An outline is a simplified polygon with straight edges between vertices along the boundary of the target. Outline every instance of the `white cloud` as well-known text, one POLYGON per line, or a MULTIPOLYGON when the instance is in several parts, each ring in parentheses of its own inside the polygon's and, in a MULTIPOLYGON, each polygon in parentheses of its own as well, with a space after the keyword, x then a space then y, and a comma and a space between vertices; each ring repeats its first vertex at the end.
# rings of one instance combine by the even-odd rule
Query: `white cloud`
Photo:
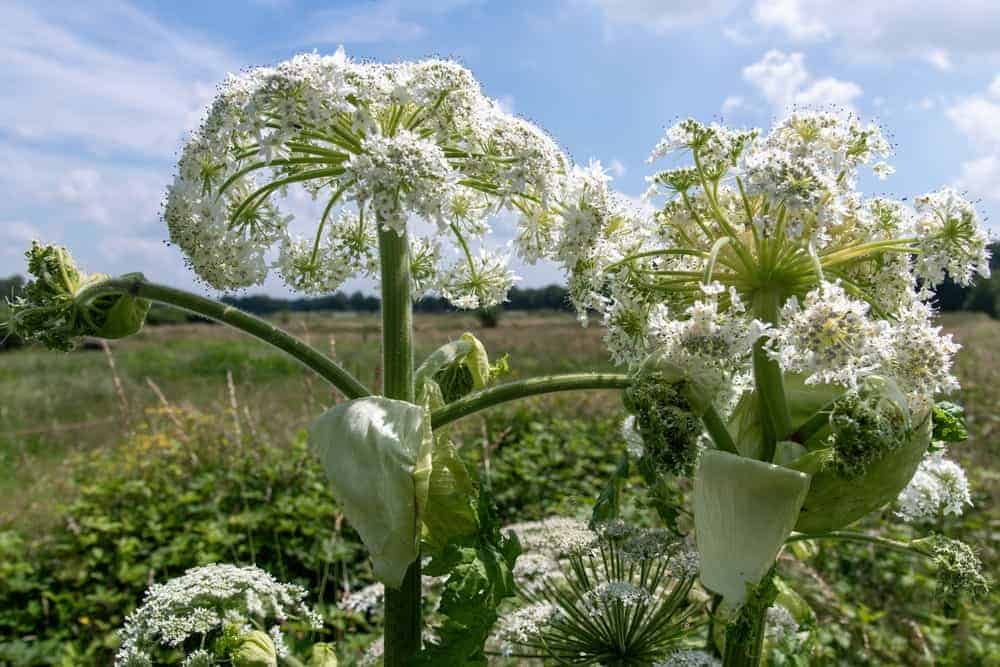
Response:
POLYGON ((948 71, 952 69, 953 65, 951 57, 947 50, 940 48, 932 48, 923 55, 924 60, 936 68, 942 71, 948 71))
POLYGON ((681 27, 703 24, 727 17, 739 3, 735 0, 674 0, 670 2, 659 0, 584 0, 585 4, 595 5, 611 23, 648 29, 657 34, 662 34, 681 27))
POLYGON ((761 60, 744 68, 742 72, 743 78, 755 88, 779 115, 786 112, 793 106, 836 107, 851 109, 855 100, 863 93, 859 84, 830 77, 815 79, 806 68, 804 55, 798 52, 788 53, 772 49, 766 53, 761 60))
POLYGON ((978 157, 962 163, 960 174, 956 181, 957 186, 968 190, 972 195, 1000 201, 1000 76, 996 76, 984 93, 971 96, 960 100, 945 110, 945 114, 955 127, 966 136, 978 157))
POLYGON ((97 3, 77 5, 0 3, 0 21, 4 26, 4 38, 0 43, 0 87, 16 93, 16 99, 0 106, 0 124, 21 140, 36 143, 70 143, 98 155, 124 150, 146 156, 166 156, 176 149, 183 132, 195 125, 203 107, 212 94, 214 86, 234 64, 228 56, 207 42, 179 35, 128 5, 97 3))
POLYGON ((733 113, 746 106, 746 101, 744 97, 735 95, 730 95, 725 98, 722 104, 721 110, 723 115, 733 113))
POLYGON ((825 23, 810 12, 806 11, 799 0, 759 0, 752 9, 752 16, 757 23, 765 27, 781 29, 795 41, 810 41, 828 39, 831 35, 830 30, 825 23))
POLYGON ((623 163, 617 159, 612 159, 607 168, 607 170, 614 178, 621 178, 626 173, 627 169, 623 163))
POLYGON ((969 192, 974 196, 986 198, 1000 202, 1000 156, 993 154, 962 163, 960 174, 956 181, 957 186, 969 192))
POLYGON ((907 0, 884 0, 877 2, 846 2, 842 0, 756 0, 751 12, 752 20, 759 26, 777 31, 796 42, 830 41, 838 45, 844 55, 853 58, 881 61, 888 59, 911 58, 922 60, 939 69, 950 69, 956 57, 980 60, 983 56, 1000 57, 1000 43, 997 39, 997 27, 1000 23, 1000 3, 993 0, 922 0, 918 3, 907 0))
POLYGON ((20 220, 11 220, 9 221, 0 221, 0 257, 13 258, 19 258, 33 240, 43 239, 42 231, 36 226, 20 220))
POLYGON ((976 148, 991 150, 1000 150, 1000 103, 984 96, 979 95, 966 98, 961 100, 946 110, 946 115, 960 132, 966 135, 976 148))

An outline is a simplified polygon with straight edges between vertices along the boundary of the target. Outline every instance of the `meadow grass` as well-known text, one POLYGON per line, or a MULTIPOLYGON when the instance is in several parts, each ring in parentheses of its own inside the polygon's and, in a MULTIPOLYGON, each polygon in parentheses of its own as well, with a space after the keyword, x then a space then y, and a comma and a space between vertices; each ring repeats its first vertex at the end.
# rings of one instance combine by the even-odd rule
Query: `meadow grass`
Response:
MULTIPOLYGON (((73 471, 66 466, 68 455, 109 456, 149 408, 166 404, 221 410, 229 409, 235 397, 244 418, 278 442, 307 424, 338 398, 326 384, 279 351, 225 327, 205 324, 147 327, 138 335, 113 343, 109 350, 115 369, 110 368, 108 355, 96 344, 67 354, 33 347, 0 354, 0 525, 44 525, 54 501, 70 491, 73 471)), ((493 355, 509 353, 513 378, 586 369, 611 369, 602 345, 600 326, 582 327, 567 314, 508 313, 496 328, 480 329, 476 317, 458 314, 416 316, 417 363, 435 348, 467 331, 475 331, 493 355)), ((274 322, 331 354, 369 387, 379 386, 379 323, 377 315, 310 313, 275 317, 274 322)), ((618 403, 612 394, 554 398, 567 412, 617 409, 618 403)))

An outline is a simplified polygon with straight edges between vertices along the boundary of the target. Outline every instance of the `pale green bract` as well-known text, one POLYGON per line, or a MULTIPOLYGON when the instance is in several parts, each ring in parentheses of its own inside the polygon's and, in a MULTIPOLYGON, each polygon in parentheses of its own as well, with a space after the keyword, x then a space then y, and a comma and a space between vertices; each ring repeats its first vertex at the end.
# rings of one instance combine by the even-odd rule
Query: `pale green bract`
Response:
POLYGON ((695 482, 693 500, 696 538, 701 561, 701 580, 707 588, 722 595, 726 603, 734 607, 743 603, 748 585, 756 585, 772 566, 785 540, 791 533, 808 490, 810 481, 809 475, 779 466, 717 450, 707 450, 702 454, 695 482))
POLYGON ((433 442, 430 420, 424 408, 415 404, 381 397, 364 397, 335 406, 318 418, 310 429, 309 442, 319 455, 336 497, 343 507, 346 518, 358 532, 372 557, 376 576, 388 586, 398 588, 408 567, 419 555, 421 516, 427 504, 433 442))

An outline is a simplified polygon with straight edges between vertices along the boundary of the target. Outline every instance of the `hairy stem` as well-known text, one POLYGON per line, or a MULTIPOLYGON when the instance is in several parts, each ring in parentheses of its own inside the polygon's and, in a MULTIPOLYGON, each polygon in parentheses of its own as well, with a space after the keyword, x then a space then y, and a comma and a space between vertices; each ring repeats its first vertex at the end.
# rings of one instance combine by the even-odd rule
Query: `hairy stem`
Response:
POLYGON ((496 405, 510 401, 541 394, 575 390, 598 389, 625 389, 632 383, 627 375, 611 373, 575 373, 569 374, 544 376, 511 382, 474 392, 431 413, 432 427, 437 429, 459 419, 496 405))
MULTIPOLYGON (((380 255, 382 336, 383 393, 388 398, 412 402, 414 398, 414 385, 412 295, 408 237, 380 225, 378 234, 380 255)), ((419 555, 407 571, 399 589, 387 588, 385 597, 384 664, 388 667, 403 667, 409 664, 421 647, 421 564, 419 555)))
POLYGON ((727 626, 725 644, 723 655, 723 667, 758 667, 762 661, 768 608, 772 605, 777 595, 777 589, 774 582, 775 568, 774 565, 756 587, 748 592, 747 598, 727 626))
POLYGON ((249 334, 285 352, 328 381, 349 398, 358 398, 372 393, 361 382, 333 360, 299 339, 275 326, 269 322, 224 303, 182 290, 150 282, 139 276, 112 278, 88 286, 76 296, 83 303, 88 303, 99 297, 110 294, 126 294, 167 305, 199 315, 230 326, 249 334))

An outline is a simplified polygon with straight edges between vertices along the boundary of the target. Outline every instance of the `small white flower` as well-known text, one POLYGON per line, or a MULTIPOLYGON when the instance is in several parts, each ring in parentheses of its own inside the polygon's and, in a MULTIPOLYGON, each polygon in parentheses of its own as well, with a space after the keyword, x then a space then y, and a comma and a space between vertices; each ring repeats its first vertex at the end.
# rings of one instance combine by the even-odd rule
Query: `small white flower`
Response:
POLYGON ((346 611, 359 614, 365 614, 375 609, 381 604, 385 594, 385 588, 383 584, 377 582, 353 592, 342 600, 341 607, 346 611))
POLYGON ((891 332, 887 322, 869 319, 869 304, 849 298, 839 284, 826 282, 807 294, 801 306, 792 298, 782 310, 782 325, 772 330, 768 344, 768 352, 780 365, 783 371, 808 373, 808 383, 835 383, 856 389, 859 379, 878 369, 890 355, 889 338, 891 332))
POLYGON ((322 627, 322 619, 304 602, 307 592, 299 586, 280 583, 267 573, 255 567, 240 567, 232 565, 210 565, 189 570, 182 576, 150 587, 140 607, 129 615, 121 632, 122 645, 116 657, 116 667, 135 666, 137 658, 157 646, 179 647, 192 637, 203 636, 222 629, 224 624, 243 628, 250 625, 250 618, 261 624, 270 619, 280 623, 289 618, 303 619, 315 628, 322 627))
POLYGON ((946 515, 961 516, 965 508, 972 505, 971 497, 967 479, 964 470, 956 463, 946 458, 939 452, 926 455, 910 482, 897 499, 898 510, 897 514, 906 521, 916 523, 936 520, 939 516, 946 515))
POLYGON ((489 308, 504 302, 510 289, 519 278, 509 267, 509 256, 482 247, 477 255, 471 255, 460 259, 448 269, 444 270, 440 276, 439 288, 443 296, 458 308, 469 309, 489 308))
POLYGON ((699 650, 681 650, 670 654, 665 660, 654 663, 652 667, 721 667, 721 662, 713 656, 705 651, 699 650))

